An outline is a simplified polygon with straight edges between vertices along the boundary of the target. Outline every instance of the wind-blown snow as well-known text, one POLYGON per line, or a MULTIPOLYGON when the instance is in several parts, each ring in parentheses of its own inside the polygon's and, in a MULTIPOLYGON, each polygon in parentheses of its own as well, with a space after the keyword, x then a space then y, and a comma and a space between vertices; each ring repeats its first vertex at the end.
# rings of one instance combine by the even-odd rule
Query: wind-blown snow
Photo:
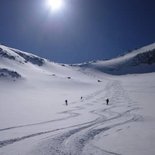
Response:
POLYGON ((154 102, 155 98, 155 73, 147 73, 154 71, 154 55, 155 43, 115 59, 106 61, 98 61, 94 63, 82 65, 74 65, 72 66, 55 63, 28 53, 4 46, 0 45, 0 123, 0 155, 44 155, 96 155, 155 155, 155 150, 154 146, 155 140, 155 116, 154 112, 155 106, 154 102), (105 100, 107 98, 111 99, 109 105, 106 105, 105 100), (121 74, 122 76, 117 76, 106 74, 104 72, 112 74, 121 74), (117 67, 114 71, 108 69, 112 66, 117 67), (133 74, 135 71, 139 73, 146 73, 144 74, 133 74), (129 75, 123 75, 123 73, 133 73, 129 75), (68 106, 65 105, 66 98, 68 101, 68 106), (137 63, 131 66, 129 62, 137 63), (121 64, 121 68, 117 68, 121 64))
POLYGON ((102 72, 114 75, 120 75, 138 73, 144 73, 155 72, 155 43, 150 45, 149 45, 139 49, 133 51, 129 53, 119 57, 109 60, 93 62, 76 65, 74 66, 79 66, 83 68, 84 67, 88 68, 88 67, 93 69, 98 70, 102 72))

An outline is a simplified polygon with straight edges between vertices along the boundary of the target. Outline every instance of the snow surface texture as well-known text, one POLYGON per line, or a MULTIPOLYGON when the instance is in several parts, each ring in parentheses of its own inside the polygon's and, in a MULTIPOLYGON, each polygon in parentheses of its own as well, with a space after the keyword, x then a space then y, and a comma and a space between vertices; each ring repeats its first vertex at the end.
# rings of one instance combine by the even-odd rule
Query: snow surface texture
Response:
POLYGON ((106 61, 98 61, 94 63, 83 65, 74 65, 72 66, 50 62, 44 59, 28 53, 0 45, 0 123, 0 155, 147 155, 155 155, 155 116, 154 112, 155 106, 155 73, 148 73, 154 71, 154 55, 155 43, 115 59, 106 61), (104 67, 113 66, 118 67, 118 64, 124 64, 122 69, 110 71, 110 74, 104 74, 104 67), (129 75, 116 76, 111 74, 130 73, 129 72, 133 73, 129 75), (110 99, 109 105, 106 105, 106 98, 110 99), (65 103, 66 98, 68 101, 68 107, 65 103), (138 72, 146 74, 133 74, 138 72), (143 67, 147 70, 142 71, 143 67))

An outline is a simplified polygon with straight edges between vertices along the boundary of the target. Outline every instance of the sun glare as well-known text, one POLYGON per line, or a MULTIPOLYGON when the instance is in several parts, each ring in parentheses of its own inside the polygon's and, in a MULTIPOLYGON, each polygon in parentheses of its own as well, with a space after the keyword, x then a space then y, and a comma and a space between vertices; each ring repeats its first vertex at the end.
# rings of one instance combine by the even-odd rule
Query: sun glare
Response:
POLYGON ((57 11, 62 9, 63 5, 63 0, 48 0, 47 3, 48 7, 53 11, 57 11))

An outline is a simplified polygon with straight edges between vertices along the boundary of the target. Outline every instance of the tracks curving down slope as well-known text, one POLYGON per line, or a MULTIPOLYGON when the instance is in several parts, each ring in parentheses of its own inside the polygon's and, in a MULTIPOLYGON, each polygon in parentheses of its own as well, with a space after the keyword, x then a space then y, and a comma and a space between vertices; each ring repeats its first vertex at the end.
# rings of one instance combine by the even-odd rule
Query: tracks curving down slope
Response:
POLYGON ((132 104, 133 102, 128 96, 126 92, 119 81, 110 81, 107 85, 105 89, 106 91, 106 95, 105 93, 103 97, 103 91, 105 90, 101 90, 90 95, 86 97, 85 104, 83 107, 87 108, 89 104, 90 105, 93 105, 92 106, 97 103, 101 105, 100 108, 93 110, 88 111, 91 115, 95 115, 98 117, 95 119, 87 123, 79 125, 65 131, 60 132, 60 133, 53 136, 41 142, 37 147, 37 148, 32 151, 32 154, 43 155, 41 154, 63 155, 87 155, 91 154, 112 155, 119 155, 118 153, 112 152, 104 149, 97 146, 93 145, 93 141, 101 134, 105 133, 110 130, 119 126, 120 127, 125 124, 137 121, 141 119, 141 116, 137 115, 133 112, 139 109, 139 108, 132 104), (103 99, 108 96, 109 96, 111 100, 109 106, 103 105, 103 99))

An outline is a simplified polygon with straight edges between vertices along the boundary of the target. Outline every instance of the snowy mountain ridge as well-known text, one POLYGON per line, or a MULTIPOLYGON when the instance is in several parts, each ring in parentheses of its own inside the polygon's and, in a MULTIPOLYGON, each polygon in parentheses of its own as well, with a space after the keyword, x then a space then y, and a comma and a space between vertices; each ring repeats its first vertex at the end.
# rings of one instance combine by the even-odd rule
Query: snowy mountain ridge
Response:
POLYGON ((49 61, 43 58, 37 56, 33 54, 25 52, 12 48, 1 45, 0 46, 0 75, 1 79, 4 75, 4 78, 2 79, 9 77, 13 78, 14 80, 22 77, 27 78, 25 77, 29 78, 29 72, 35 73, 34 74, 39 71, 41 75, 46 74, 53 74, 53 76, 56 68, 57 72, 61 72, 61 69, 65 68, 58 64, 53 62, 49 62, 49 61), (13 73, 15 73, 19 75, 20 76, 14 76, 13 73), (57 69, 59 68, 60 70, 57 69))
POLYGON ((76 65, 74 66, 78 66, 86 68, 90 68, 104 72, 110 74, 119 75, 137 73, 144 73, 155 72, 155 43, 152 44, 133 51, 122 56, 117 57, 110 60, 99 61, 93 62, 84 63, 76 65))
POLYGON ((7 47, 2 45, 0 45, 0 56, 1 60, 3 58, 5 58, 19 62, 25 64, 23 63, 32 62, 30 63, 35 64, 39 66, 42 66, 44 62, 44 59, 37 56, 36 55, 25 52, 12 48, 7 47))
MULTIPOLYGON (((84 69, 91 69, 99 71, 110 74, 119 75, 127 74, 140 73, 144 73, 155 72, 155 43, 152 44, 133 51, 122 56, 109 60, 100 61, 96 61, 85 63, 71 65, 71 66, 78 67, 83 70, 84 69)), ((13 78, 17 78, 22 77, 22 76, 18 69, 20 64, 20 70, 22 67, 24 71, 25 66, 28 70, 28 67, 32 66, 39 69, 45 65, 55 65, 53 64, 60 66, 60 68, 62 68, 61 66, 65 67, 67 65, 62 65, 55 63, 50 62, 47 60, 43 58, 36 56, 36 55, 25 52, 12 48, 1 45, 0 46, 0 75, 1 77, 5 76, 6 79, 7 75, 13 78), (14 72, 20 76, 14 76, 13 72, 14 72)), ((52 71, 51 68, 50 71, 52 71)))

